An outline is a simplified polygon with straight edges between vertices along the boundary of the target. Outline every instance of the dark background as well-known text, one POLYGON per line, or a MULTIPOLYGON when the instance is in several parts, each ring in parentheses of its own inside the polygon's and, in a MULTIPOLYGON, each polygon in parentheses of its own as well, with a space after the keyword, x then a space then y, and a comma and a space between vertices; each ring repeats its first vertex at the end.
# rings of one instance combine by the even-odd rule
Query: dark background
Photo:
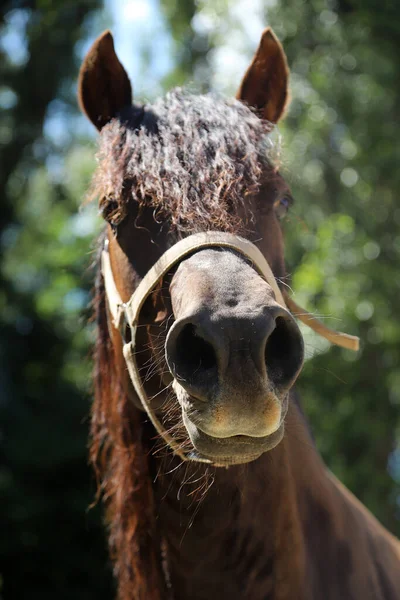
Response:
MULTIPOLYGON (((388 0, 353 0, 333 2, 318 0, 282 0, 264 9, 262 2, 169 0, 126 1, 132 16, 144 18, 147 32, 154 26, 154 35, 135 43, 140 26, 132 20, 132 40, 121 44, 120 59, 129 65, 135 59, 141 80, 133 83, 137 99, 153 98, 161 89, 190 82, 193 88, 207 92, 210 86, 232 93, 240 81, 228 66, 243 61, 243 72, 258 42, 261 24, 271 24, 285 46, 291 68, 292 105, 285 123, 281 126, 283 167, 297 201, 285 225, 288 267, 297 299, 325 319, 327 324, 362 337, 362 349, 357 355, 328 345, 306 331, 307 354, 309 358, 298 386, 319 447, 328 465, 388 528, 399 535, 400 426, 400 205, 397 199, 400 176, 400 3, 388 0), (162 43, 167 43, 169 58, 166 63, 162 43)), ((114 595, 100 508, 90 509, 96 489, 87 461, 87 434, 91 392, 90 357, 93 329, 89 322, 92 253, 100 225, 95 206, 79 210, 94 167, 94 133, 78 114, 75 98, 76 77, 82 56, 89 43, 106 27, 118 27, 118 4, 79 0, 3 1, 0 7, 0 580, 1 599, 108 599, 114 595)))

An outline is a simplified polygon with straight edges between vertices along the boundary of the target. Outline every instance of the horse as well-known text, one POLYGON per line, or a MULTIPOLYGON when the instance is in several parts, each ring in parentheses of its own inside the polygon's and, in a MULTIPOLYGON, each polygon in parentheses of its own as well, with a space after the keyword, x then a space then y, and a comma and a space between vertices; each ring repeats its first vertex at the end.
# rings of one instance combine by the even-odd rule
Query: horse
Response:
POLYGON ((279 154, 270 134, 287 109, 289 70, 283 48, 271 29, 267 28, 234 100, 212 94, 196 95, 177 88, 151 105, 132 104, 132 85, 115 52, 111 32, 105 31, 93 44, 82 64, 78 86, 80 107, 100 133, 98 163, 89 195, 98 197, 100 210, 107 224, 100 240, 94 302, 97 333, 94 373, 95 396, 91 419, 91 458, 105 505, 110 551, 120 600, 245 600, 394 600, 400 598, 400 544, 326 468, 316 449, 294 385, 303 365, 303 340, 288 301, 281 222, 294 200, 279 167, 279 154))

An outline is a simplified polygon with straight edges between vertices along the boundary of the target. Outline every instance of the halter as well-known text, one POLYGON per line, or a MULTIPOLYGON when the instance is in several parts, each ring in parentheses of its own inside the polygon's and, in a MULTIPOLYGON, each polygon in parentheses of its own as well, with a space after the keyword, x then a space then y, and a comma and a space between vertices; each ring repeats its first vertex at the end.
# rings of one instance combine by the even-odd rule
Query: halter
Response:
POLYGON ((120 331, 123 340, 125 340, 124 330, 128 324, 131 332, 131 339, 123 344, 123 352, 133 386, 142 406, 158 433, 169 447, 184 461, 193 461, 212 464, 212 461, 200 457, 192 451, 188 452, 182 450, 177 442, 164 428, 152 407, 143 385, 138 369, 135 352, 136 336, 141 310, 146 300, 155 287, 172 268, 187 256, 202 249, 215 247, 232 249, 251 261, 253 267, 265 280, 273 290, 277 303, 290 309, 295 316, 332 343, 356 351, 359 347, 359 338, 331 330, 317 319, 294 302, 286 293, 282 293, 267 261, 259 249, 249 241, 233 234, 210 231, 191 235, 179 241, 165 252, 147 273, 127 302, 123 303, 116 286, 111 267, 107 239, 101 258, 101 266, 109 309, 114 327, 120 331))

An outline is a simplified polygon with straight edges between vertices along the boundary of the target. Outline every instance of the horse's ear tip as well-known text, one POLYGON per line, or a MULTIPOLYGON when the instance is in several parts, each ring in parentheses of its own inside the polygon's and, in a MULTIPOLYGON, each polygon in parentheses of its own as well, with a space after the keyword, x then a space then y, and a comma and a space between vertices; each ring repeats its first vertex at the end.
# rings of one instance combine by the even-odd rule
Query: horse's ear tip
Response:
POLYGON ((101 35, 100 38, 101 38, 108 41, 113 41, 113 37, 112 33, 110 29, 106 29, 101 35))
POLYGON ((268 27, 263 30, 261 37, 261 43, 266 43, 271 42, 280 44, 280 43, 276 35, 273 30, 269 25, 268 27))
POLYGON ((114 42, 112 32, 108 29, 104 31, 103 31, 96 39, 93 44, 92 48, 103 49, 114 48, 114 42))
POLYGON ((274 35, 272 28, 269 26, 268 26, 262 30, 262 38, 270 36, 269 37, 275 36, 274 35))

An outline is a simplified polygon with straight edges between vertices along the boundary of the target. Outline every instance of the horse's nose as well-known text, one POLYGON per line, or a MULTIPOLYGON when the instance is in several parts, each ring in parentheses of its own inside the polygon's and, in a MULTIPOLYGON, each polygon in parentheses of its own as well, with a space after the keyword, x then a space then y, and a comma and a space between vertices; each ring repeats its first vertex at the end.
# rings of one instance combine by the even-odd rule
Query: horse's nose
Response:
POLYGON ((297 325, 288 311, 279 305, 275 304, 261 310, 258 315, 223 318, 205 312, 177 320, 170 329, 166 343, 166 357, 169 369, 175 378, 189 394, 199 399, 208 400, 219 385, 223 385, 224 381, 242 387, 243 381, 251 379, 253 370, 257 377, 267 378, 278 390, 289 389, 294 382, 302 366, 304 354, 302 337, 297 325))

